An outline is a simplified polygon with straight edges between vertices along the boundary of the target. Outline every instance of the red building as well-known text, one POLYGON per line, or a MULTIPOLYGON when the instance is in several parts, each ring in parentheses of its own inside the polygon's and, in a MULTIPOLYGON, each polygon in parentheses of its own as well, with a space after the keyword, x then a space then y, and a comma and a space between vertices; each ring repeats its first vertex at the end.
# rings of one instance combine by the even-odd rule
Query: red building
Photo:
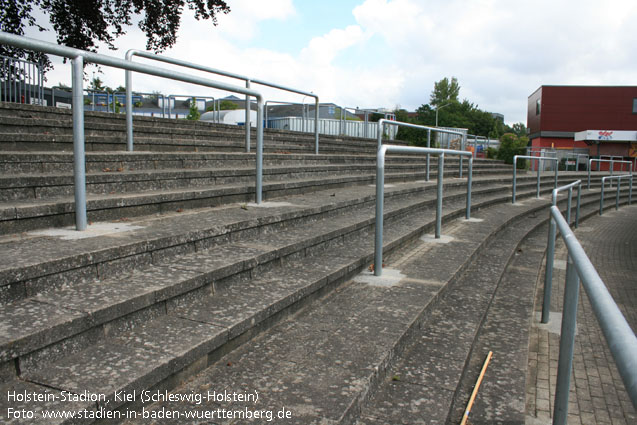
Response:
POLYGON ((532 146, 536 148, 554 148, 558 150, 573 150, 596 157, 603 155, 619 156, 634 162, 637 158, 637 86, 542 86, 528 97, 527 126, 532 146))

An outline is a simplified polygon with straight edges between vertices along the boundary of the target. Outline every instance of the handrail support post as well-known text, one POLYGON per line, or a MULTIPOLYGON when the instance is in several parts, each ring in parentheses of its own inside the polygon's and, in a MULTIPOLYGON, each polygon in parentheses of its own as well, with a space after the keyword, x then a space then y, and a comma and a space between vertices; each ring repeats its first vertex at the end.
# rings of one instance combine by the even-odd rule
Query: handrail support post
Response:
POLYGON ((444 153, 438 155, 438 169, 437 188, 436 211, 435 238, 438 239, 441 237, 442 205, 443 195, 443 185, 444 163, 444 153))
POLYGON ((74 184, 75 214, 76 230, 81 231, 86 230, 87 224, 86 191, 85 150, 84 115, 83 88, 84 68, 83 56, 79 55, 72 60, 72 106, 73 128, 74 164, 74 184))
POLYGON ((553 420, 553 425, 565 425, 568 413, 568 403, 570 387, 570 378, 572 367, 577 312, 580 281, 571 257, 569 254, 567 264, 565 289, 560 338, 558 368, 553 420))

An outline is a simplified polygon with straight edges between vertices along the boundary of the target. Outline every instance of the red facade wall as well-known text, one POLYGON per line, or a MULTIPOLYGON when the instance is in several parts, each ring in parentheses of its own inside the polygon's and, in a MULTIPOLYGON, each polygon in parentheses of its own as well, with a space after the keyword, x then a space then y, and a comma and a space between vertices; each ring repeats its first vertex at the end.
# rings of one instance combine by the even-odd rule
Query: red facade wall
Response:
POLYGON ((624 130, 637 130, 637 114, 632 112, 633 108, 633 99, 637 98, 637 86, 619 86, 615 87, 593 86, 542 86, 528 98, 527 126, 532 134, 542 131, 576 132, 591 129, 624 130), (540 98, 541 106, 540 114, 536 116, 536 102, 540 98))

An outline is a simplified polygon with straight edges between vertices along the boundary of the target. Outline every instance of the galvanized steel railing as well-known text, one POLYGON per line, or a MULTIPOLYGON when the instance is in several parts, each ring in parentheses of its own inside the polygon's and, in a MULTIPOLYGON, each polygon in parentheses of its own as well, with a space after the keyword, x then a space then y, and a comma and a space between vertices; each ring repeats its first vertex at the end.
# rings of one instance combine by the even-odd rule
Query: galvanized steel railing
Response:
MULTIPOLYGON (((474 158, 477 157, 477 152, 478 148, 479 140, 484 140, 484 141, 481 145, 484 147, 486 141, 486 148, 489 149, 490 141, 487 137, 483 136, 468 134, 467 135, 467 142, 469 145, 473 144, 474 148, 474 158)), ((486 151, 485 154, 486 156, 486 151)))
POLYGON ((610 163, 610 173, 612 177, 614 168, 614 163, 618 163, 625 164, 623 163, 629 164, 629 174, 632 174, 632 162, 630 161, 619 160, 607 159, 598 159, 594 158, 589 160, 588 167, 587 189, 590 189, 591 173, 592 163, 601 163, 606 162, 610 163))
MULTIPOLYGON (((251 83, 262 85, 273 88, 315 98, 315 118, 318 122, 319 114, 319 97, 315 94, 248 77, 233 73, 180 60, 133 49, 126 52, 126 61, 132 61, 133 56, 138 56, 171 64, 198 70, 245 81, 246 87, 249 91, 251 83)), ((246 117, 245 122, 246 140, 245 144, 246 148, 246 152, 250 152, 250 133, 251 129, 250 122, 250 96, 246 95, 246 117)), ((133 148, 133 139, 132 114, 127 114, 127 147, 130 152, 133 148)), ((132 75, 128 71, 126 75, 127 103, 132 95, 132 75)), ((318 154, 319 148, 319 143, 318 126, 315 130, 315 154, 318 154)), ((260 124, 256 127, 258 132, 259 125, 262 127, 262 121, 258 116, 257 118, 260 124)))
MULTIPOLYGON (((545 271, 544 294, 542 312, 541 323, 548 323, 550 314, 550 308, 552 281, 552 273, 553 269, 556 235, 556 224, 549 214, 549 232, 548 239, 547 258, 545 271)), ((578 187, 576 211, 576 216, 574 225, 577 229, 579 222, 580 205, 581 195, 581 179, 567 185, 556 188, 552 191, 552 205, 556 207, 557 201, 557 196, 560 191, 568 190, 567 213, 566 222, 570 224, 570 218, 572 206, 572 192, 574 187, 578 187)))
POLYGON ((628 204, 630 205, 632 202, 633 174, 626 174, 624 175, 607 176, 602 178, 600 200, 599 215, 603 215, 604 197, 604 190, 606 181, 608 180, 613 181, 611 180, 618 179, 617 185, 615 206, 616 210, 619 208, 620 189, 621 183, 622 178, 629 178, 629 191, 628 204))
MULTIPOLYGON (((85 230, 87 225, 86 208, 85 152, 83 91, 84 61, 122 69, 223 90, 247 95, 257 98, 257 121, 262 124, 257 126, 256 179, 256 202, 260 204, 262 196, 263 138, 263 97, 259 92, 249 89, 156 67, 137 63, 108 56, 12 34, 0 32, 0 43, 30 50, 46 53, 71 59, 73 72, 73 95, 72 99, 73 105, 74 171, 76 230, 85 230)), ((127 95, 127 103, 132 99, 127 95)))
POLYGON ((555 171, 554 184, 554 188, 557 188, 558 175, 557 158, 553 157, 532 156, 526 155, 515 155, 513 159, 513 172, 512 195, 512 203, 515 204, 516 200, 517 173, 517 159, 527 159, 538 160, 537 175, 537 198, 541 197, 540 196, 540 170, 539 161, 547 160, 556 162, 555 171))
POLYGON ((21 59, 17 59, 0 55, 0 101, 44 105, 44 77, 42 67, 37 63, 21 59))
POLYGON ((574 158, 576 159, 575 167, 575 171, 579 171, 580 156, 581 157, 586 157, 585 163, 590 158, 589 154, 576 154, 572 153, 565 156, 566 160, 565 167, 565 171, 569 171, 568 170, 569 165, 568 160, 574 158))
POLYGON ((445 154, 452 155, 469 156, 469 162, 466 201, 466 210, 465 215, 466 219, 470 219, 471 203, 472 171, 473 159, 470 152, 444 149, 387 145, 381 145, 377 152, 376 193, 375 245, 374 262, 374 276, 382 276, 383 227, 384 203, 384 173, 385 157, 387 152, 410 154, 438 154, 438 170, 436 212, 435 238, 440 238, 442 214, 443 184, 444 162, 445 154))
MULTIPOLYGON (((382 142, 382 138, 385 124, 390 125, 399 126, 418 129, 427 130, 427 148, 430 148, 431 138, 431 132, 459 135, 464 142, 466 139, 466 133, 459 131, 452 130, 436 127, 426 126, 407 123, 392 120, 380 119, 378 123, 377 144, 377 148, 380 149, 382 142)), ((430 173, 430 153, 426 153, 426 181, 429 181, 430 173)), ((463 163, 462 158, 467 155, 461 155, 459 163, 459 178, 462 178, 463 174, 463 163)), ((458 152, 458 151, 448 149, 449 151, 458 152)))
MULTIPOLYGON (((210 99, 214 105, 215 98, 211 96, 186 95, 178 95, 172 94, 167 96, 168 104, 168 118, 172 118, 172 108, 173 110, 172 104, 175 104, 177 98, 186 98, 190 100, 195 99, 195 101, 201 99, 205 101, 210 99)), ((175 113, 176 117, 177 119, 177 113, 175 113)), ((175 109, 177 109, 176 104, 175 109)), ((190 107, 190 101, 189 104, 190 107)))
POLYGON ((553 425, 566 425, 568 410, 568 403, 573 354, 580 280, 585 290, 608 344, 633 406, 637 407, 637 339, 584 250, 571 230, 568 223, 561 214, 557 206, 551 206, 550 214, 560 232, 568 250, 565 291, 562 317, 557 379, 553 418, 553 425))

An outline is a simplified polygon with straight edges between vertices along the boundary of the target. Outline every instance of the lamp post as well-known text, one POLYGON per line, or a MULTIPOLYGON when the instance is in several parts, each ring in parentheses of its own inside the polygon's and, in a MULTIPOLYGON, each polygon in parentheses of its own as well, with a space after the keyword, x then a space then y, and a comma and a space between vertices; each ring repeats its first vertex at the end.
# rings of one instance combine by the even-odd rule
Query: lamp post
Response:
POLYGON ((450 105, 452 103, 450 102, 448 103, 438 107, 436 107, 436 117, 435 126, 438 127, 438 110, 450 105))

